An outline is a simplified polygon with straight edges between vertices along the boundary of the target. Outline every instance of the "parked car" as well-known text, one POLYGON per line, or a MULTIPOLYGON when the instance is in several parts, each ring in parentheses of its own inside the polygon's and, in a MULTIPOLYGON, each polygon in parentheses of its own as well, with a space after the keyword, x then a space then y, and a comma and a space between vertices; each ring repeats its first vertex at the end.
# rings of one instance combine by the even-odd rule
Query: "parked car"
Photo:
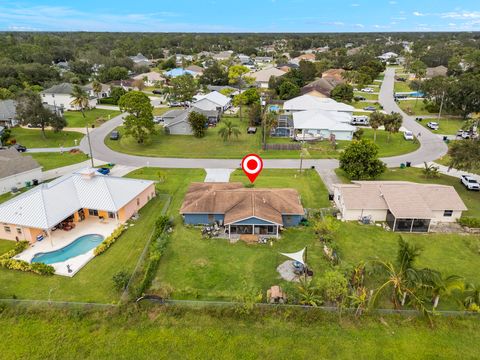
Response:
POLYGON ((403 135, 405 140, 414 140, 414 136, 412 131, 411 131, 405 130, 407 131, 404 131, 403 135))
POLYGON ((247 132, 247 134, 255 134, 257 132, 257 128, 255 127, 248 127, 247 132))
POLYGON ((169 102, 169 107, 181 107, 184 105, 180 102, 173 101, 175 102, 169 102))
POLYGON ((163 124, 164 122, 164 120, 162 116, 154 116, 154 120, 153 118, 154 123, 159 124, 163 124))
POLYGON ((369 125, 369 117, 365 115, 361 115, 363 116, 353 116, 351 121, 351 125, 363 125, 365 126, 369 125))
POLYGON ((472 177, 468 175, 462 175, 461 178, 461 182, 468 190, 475 191, 480 191, 480 184, 472 177))
POLYGON ((360 90, 363 92, 370 93, 372 93, 374 92, 374 89, 372 88, 366 87, 368 88, 364 88, 360 90))
POLYGON ((27 148, 26 147, 22 145, 17 143, 17 144, 12 145, 12 148, 16 149, 19 152, 26 152, 27 150, 27 148))
POLYGON ((113 140, 119 140, 120 136, 119 132, 116 130, 115 130, 111 132, 110 135, 110 139, 113 140))
POLYGON ((27 126, 29 128, 41 128, 41 125, 39 124, 34 124, 28 123, 27 126))
POLYGON ((375 111, 378 109, 374 106, 366 106, 368 107, 364 107, 363 110, 368 111, 375 111))
POLYGON ((155 89, 151 92, 154 94, 161 95, 162 93, 162 91, 157 89, 155 89))
POLYGON ((438 130, 439 128, 439 124, 436 122, 429 122, 427 123, 427 127, 428 127, 433 130, 438 130))
POLYGON ((98 167, 97 172, 103 175, 108 175, 110 173, 110 169, 105 167, 101 167, 103 168, 99 168, 98 167))
POLYGON ((366 99, 365 97, 361 96, 355 96, 354 99, 356 101, 365 101, 366 99))

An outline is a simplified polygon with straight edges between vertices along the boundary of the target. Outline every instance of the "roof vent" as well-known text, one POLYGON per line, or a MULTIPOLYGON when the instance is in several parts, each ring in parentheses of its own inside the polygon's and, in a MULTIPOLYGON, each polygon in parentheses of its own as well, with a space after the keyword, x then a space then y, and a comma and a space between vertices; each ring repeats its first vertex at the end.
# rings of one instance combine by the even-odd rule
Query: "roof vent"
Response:
POLYGON ((96 174, 96 170, 92 168, 88 168, 80 171, 79 173, 82 177, 84 179, 88 179, 86 180, 93 178, 96 174))

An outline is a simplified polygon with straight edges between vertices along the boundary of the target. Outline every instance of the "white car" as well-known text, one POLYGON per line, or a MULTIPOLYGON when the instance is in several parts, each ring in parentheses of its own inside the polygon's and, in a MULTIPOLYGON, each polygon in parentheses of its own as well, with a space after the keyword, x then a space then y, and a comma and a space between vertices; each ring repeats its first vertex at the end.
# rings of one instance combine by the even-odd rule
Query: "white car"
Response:
POLYGON ((404 131, 403 135, 405 140, 414 140, 414 136, 412 131, 407 131, 409 130, 405 131, 404 131))
POLYGON ((357 116, 353 116, 351 121, 350 124, 353 125, 362 125, 366 126, 369 125, 369 117, 364 115, 361 115, 357 116))
POLYGON ((436 122, 429 122, 428 124, 427 122, 427 127, 428 127, 433 130, 438 130, 439 128, 439 124, 436 122))
POLYGON ((469 190, 476 191, 480 191, 480 186, 478 182, 472 177, 467 175, 462 175, 461 178, 461 183, 469 190))
POLYGON ((360 91, 368 93, 373 93, 374 91, 374 89, 370 88, 364 88, 360 91))

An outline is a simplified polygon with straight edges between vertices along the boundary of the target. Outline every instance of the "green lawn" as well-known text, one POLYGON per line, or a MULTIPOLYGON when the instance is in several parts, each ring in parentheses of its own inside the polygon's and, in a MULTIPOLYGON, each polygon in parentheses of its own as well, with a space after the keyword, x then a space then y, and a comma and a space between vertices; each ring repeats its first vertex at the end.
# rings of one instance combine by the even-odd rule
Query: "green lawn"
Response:
POLYGON ((465 123, 464 120, 457 118, 447 118, 443 117, 439 120, 437 117, 433 117, 429 119, 424 119, 418 123, 428 129, 427 124, 430 121, 439 123, 439 130, 433 131, 435 133, 445 135, 456 135, 457 133, 462 127, 465 123))
MULTIPOLYGON (((218 136, 218 130, 223 124, 219 124, 216 128, 209 128, 205 137, 200 139, 186 135, 166 135, 161 127, 158 128, 158 134, 154 135, 147 144, 138 144, 133 138, 124 136, 118 141, 113 141, 108 138, 104 140, 106 144, 115 151, 144 156, 171 157, 196 158, 229 158, 240 159, 248 153, 256 153, 267 159, 279 159, 283 158, 300 159, 300 150, 261 150, 261 135, 260 128, 255 135, 246 134, 247 122, 234 119, 233 121, 241 128, 242 132, 238 139, 234 139, 226 143, 218 136)), ((379 135, 377 142, 381 149, 381 156, 398 155, 416 150, 417 145, 403 141, 403 134, 396 134, 392 136, 391 142, 386 142, 386 137, 379 135), (399 146, 391 146, 394 144, 399 146)), ((334 149, 329 141, 324 141, 306 145, 310 158, 338 158, 340 152, 348 145, 349 141, 338 141, 337 149, 334 149)), ((269 138, 268 143, 292 143, 289 138, 269 138)), ((373 131, 365 128, 365 137, 373 138, 373 131)), ((122 134, 123 130, 120 126, 119 130, 122 134)))
MULTIPOLYGON (((412 152, 418 149, 420 146, 419 142, 408 141, 404 139, 402 132, 390 135, 390 140, 387 132, 383 130, 377 130, 376 143, 380 147, 379 154, 380 157, 389 157, 412 152)), ((365 128, 363 138, 374 140, 374 133, 373 129, 365 128)))
POLYGON ((55 132, 51 130, 45 130, 45 137, 43 137, 41 130, 36 129, 14 128, 12 130, 11 139, 15 139, 16 142, 29 148, 47 148, 68 147, 75 146, 75 140, 77 140, 76 144, 79 144, 84 135, 78 132, 64 131, 55 132))
POLYGON ((430 115, 435 116, 436 113, 431 113, 425 108, 425 104, 422 99, 417 99, 419 100, 401 100, 397 102, 397 103, 402 110, 409 115, 430 115))
POLYGON ((363 97, 367 100, 373 100, 378 101, 379 95, 377 94, 368 93, 362 92, 358 91, 360 92, 354 92, 354 97, 356 96, 363 97))
POLYGON ((61 167, 71 165, 85 161, 89 159, 87 155, 83 153, 71 153, 67 152, 61 153, 50 153, 27 153, 26 156, 31 156, 42 166, 44 171, 61 167))
POLYGON ((411 92, 412 90, 410 86, 408 81, 403 82, 397 81, 395 81, 394 86, 394 92, 411 92))
MULTIPOLYGON (((447 154, 445 155, 439 159, 435 160, 436 163, 446 166, 450 166, 450 156, 447 154)), ((468 172, 476 174, 480 174, 480 169, 469 170, 468 172)), ((449 148, 455 141, 450 141, 448 144, 449 148)))
POLYGON ((436 318, 433 330, 423 319, 383 315, 381 321, 371 316, 356 319, 346 314, 338 315, 305 310, 271 311, 255 311, 249 315, 241 315, 226 309, 197 310, 191 309, 149 307, 145 309, 127 308, 122 312, 114 311, 69 311, 57 308, 40 311, 28 311, 16 308, 3 310, 0 320, 4 340, 0 344, 0 351, 4 359, 221 359, 229 360, 240 359, 406 359, 414 360, 427 359, 475 359, 480 351, 480 326, 477 317, 460 317, 436 318))
POLYGON ((94 124, 98 126, 107 121, 117 116, 122 113, 120 111, 101 109, 91 109, 85 111, 85 119, 80 111, 69 111, 65 112, 64 116, 67 122, 67 126, 77 128, 81 127, 84 128, 87 122, 90 125, 94 124))
POLYGON ((167 112, 168 111, 175 109, 173 108, 167 107, 163 107, 161 108, 154 108, 153 111, 153 115, 156 116, 160 116, 167 112))
MULTIPOLYGON (((146 205, 140 212, 140 218, 135 224, 127 230, 108 251, 92 260, 72 278, 55 275, 49 277, 0 268, 0 298, 10 298, 15 296, 20 299, 48 299, 50 293, 50 299, 55 300, 109 303, 118 301, 120 295, 113 287, 112 276, 120 270, 132 272, 149 237, 155 221, 158 217, 164 204, 164 198, 157 197, 146 205)), ((5 240, 0 240, 0 248, 5 248, 5 240)))
POLYGON ((357 109, 364 109, 364 108, 369 106, 373 106, 378 110, 382 109, 381 108, 379 103, 371 103, 363 101, 353 101, 350 105, 354 106, 357 109))

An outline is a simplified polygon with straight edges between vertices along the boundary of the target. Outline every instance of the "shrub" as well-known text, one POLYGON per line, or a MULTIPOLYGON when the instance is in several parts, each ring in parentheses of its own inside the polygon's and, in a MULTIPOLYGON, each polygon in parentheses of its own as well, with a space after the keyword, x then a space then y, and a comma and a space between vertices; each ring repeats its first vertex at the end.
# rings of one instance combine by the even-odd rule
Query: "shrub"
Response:
POLYGON ((22 252, 26 249, 27 249, 29 245, 28 241, 20 241, 19 243, 18 241, 13 249, 1 255, 0 256, 0 260, 12 258, 14 256, 22 252))
POLYGON ((115 229, 111 235, 104 240, 101 244, 96 247, 94 251, 94 255, 97 256, 101 254, 107 250, 120 236, 124 231, 125 229, 126 228, 122 225, 121 225, 115 229))
POLYGON ((119 103, 114 98, 110 97, 105 97, 107 98, 102 98, 98 100, 99 105, 100 104, 109 105, 116 105, 119 103))
POLYGON ((125 290, 125 289, 128 284, 129 280, 129 274, 123 270, 118 272, 113 275, 112 279, 114 286, 114 287, 117 291, 121 291, 125 290))
POLYGON ((471 228, 480 228, 480 220, 479 218, 467 217, 463 217, 459 219, 458 218, 458 223, 463 226, 471 228))
POLYGON ((52 266, 41 263, 29 263, 22 260, 12 259, 12 257, 20 253, 26 249, 30 244, 26 241, 16 242, 15 248, 1 255, 0 256, 0 267, 3 267, 7 269, 16 270, 35 273, 41 275, 53 275, 55 270, 52 266))

